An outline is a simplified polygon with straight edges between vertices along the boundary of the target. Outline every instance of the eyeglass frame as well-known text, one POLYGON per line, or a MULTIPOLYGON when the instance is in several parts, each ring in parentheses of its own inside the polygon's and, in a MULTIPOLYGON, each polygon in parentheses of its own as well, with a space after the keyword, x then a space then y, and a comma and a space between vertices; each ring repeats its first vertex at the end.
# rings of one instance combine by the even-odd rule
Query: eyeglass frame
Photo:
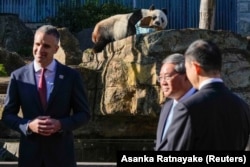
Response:
POLYGON ((172 74, 168 74, 163 76, 159 76, 157 79, 157 83, 158 81, 159 83, 165 81, 169 81, 173 79, 180 74, 182 73, 175 72, 172 74))

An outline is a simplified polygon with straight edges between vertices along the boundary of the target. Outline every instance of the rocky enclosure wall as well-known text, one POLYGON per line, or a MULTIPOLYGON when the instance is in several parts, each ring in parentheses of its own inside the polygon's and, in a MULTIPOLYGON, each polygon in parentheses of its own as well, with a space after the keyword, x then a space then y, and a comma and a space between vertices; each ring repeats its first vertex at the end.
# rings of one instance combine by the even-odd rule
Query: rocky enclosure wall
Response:
MULTIPOLYGON (((221 49, 223 54, 223 60, 222 77, 226 85, 234 92, 244 99, 250 104, 250 56, 249 51, 250 45, 246 38, 239 35, 224 31, 213 31, 194 29, 172 30, 167 30, 143 35, 131 36, 125 39, 108 44, 104 51, 94 55, 89 48, 82 53, 82 60, 79 60, 79 42, 64 28, 59 30, 62 36, 60 52, 55 55, 56 59, 80 71, 84 79, 90 106, 92 118, 89 124, 75 131, 77 161, 116 161, 116 150, 153 150, 156 131, 161 105, 164 101, 160 87, 156 80, 163 59, 170 54, 175 53, 184 53, 189 44, 195 40, 200 39, 209 39, 217 43, 221 49)), ((18 143, 16 140, 19 134, 5 127, 0 120, 0 127, 1 131, 0 136, 0 151, 4 153, 0 157, 6 160, 15 160, 18 156, 18 143)), ((6 65, 10 63, 11 55, 5 48, 0 53, 0 62, 6 65)), ((7 83, 5 79, 0 88, 3 84, 6 88, 7 83)))
MULTIPOLYGON (((249 86, 249 53, 247 49, 248 45, 246 38, 224 31, 215 31, 184 29, 186 30, 168 30, 144 35, 132 36, 122 40, 109 44, 103 52, 98 54, 93 54, 86 50, 83 55, 83 62, 80 66, 87 69, 91 69, 97 73, 95 77, 90 77, 85 79, 92 84, 88 86, 91 95, 93 89, 95 94, 97 94, 93 88, 97 88, 97 92, 100 91, 99 95, 93 102, 100 101, 94 105, 93 103, 95 114, 112 114, 119 113, 137 115, 158 115, 160 105, 163 100, 157 81, 157 75, 161 66, 161 62, 167 55, 178 52, 183 54, 190 43, 197 39, 210 39, 217 43, 221 48, 223 55, 223 67, 222 72, 225 83, 237 93, 242 95, 241 89, 248 90, 249 86)), ((244 98, 249 100, 249 95, 244 94, 244 98)))
POLYGON ((84 77, 87 82, 87 88, 89 96, 92 114, 96 120, 92 122, 95 124, 94 131, 101 136, 106 137, 139 137, 146 138, 144 137, 154 138, 161 105, 164 100, 157 81, 157 75, 161 66, 161 62, 167 55, 178 52, 183 53, 192 41, 199 39, 206 39, 211 40, 218 44, 222 51, 223 57, 222 77, 226 85, 234 92, 244 99, 250 104, 250 64, 249 43, 246 38, 239 35, 224 31, 214 31, 194 29, 184 29, 182 30, 168 30, 142 35, 132 36, 122 40, 111 43, 107 46, 103 52, 96 54, 92 54, 90 50, 85 50, 80 67, 84 72, 84 77), (104 119, 99 121, 98 118, 104 119))
MULTIPOLYGON (((222 76, 226 85, 233 91, 248 102, 250 105, 250 71, 249 42, 245 37, 225 31, 214 31, 194 29, 172 30, 166 30, 152 33, 133 36, 108 44, 106 48, 101 53, 93 54, 89 48, 82 53, 82 60, 79 59, 79 42, 64 28, 59 30, 62 36, 60 55, 56 54, 56 58, 63 63, 74 62, 72 66, 81 72, 85 81, 92 117, 91 122, 86 126, 75 132, 76 136, 80 138, 147 138, 154 139, 161 105, 165 101, 157 81, 157 75, 161 65, 161 61, 168 55, 174 53, 184 53, 189 44, 195 40, 200 39, 208 39, 213 41, 218 44, 222 51, 223 55, 223 63, 222 76), (80 63, 75 63, 77 59, 80 63)), ((15 138, 17 134, 5 129, 1 137, 7 136, 15 138)))

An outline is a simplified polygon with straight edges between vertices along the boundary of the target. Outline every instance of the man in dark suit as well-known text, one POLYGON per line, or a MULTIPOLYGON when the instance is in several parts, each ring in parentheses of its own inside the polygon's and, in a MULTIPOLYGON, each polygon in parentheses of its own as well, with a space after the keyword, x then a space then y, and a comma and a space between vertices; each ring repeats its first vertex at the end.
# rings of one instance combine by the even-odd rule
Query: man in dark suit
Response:
POLYGON ((187 75, 194 88, 199 89, 194 95, 175 106, 175 113, 172 124, 167 135, 168 144, 167 149, 180 151, 183 150, 244 150, 247 144, 250 130, 250 115, 249 106, 240 98, 231 92, 224 84, 220 74, 222 65, 222 57, 219 49, 213 42, 202 40, 197 40, 190 45, 184 54, 185 58, 185 64, 187 75))
POLYGON ((166 135, 169 127, 172 121, 172 118, 174 114, 173 110, 175 106, 178 102, 183 100, 187 98, 192 95, 195 91, 193 88, 186 75, 186 72, 184 64, 184 56, 181 54, 176 53, 176 54, 169 55, 168 57, 163 60, 158 80, 161 86, 161 87, 164 97, 169 98, 165 103, 161 111, 158 124, 156 139, 156 143, 155 150, 158 151, 167 151, 166 144, 167 146, 167 140, 166 135))
POLYGON ((72 131, 77 128, 88 122, 90 118, 89 108, 82 78, 78 72, 66 66, 61 64, 53 58, 59 47, 59 34, 56 28, 50 25, 46 25, 39 28, 35 33, 33 49, 34 61, 31 63, 14 71, 11 75, 11 79, 8 87, 2 119, 6 125, 20 133, 19 159, 18 167, 76 167, 76 163, 74 153, 74 141, 72 131), (21 106, 22 116, 17 115, 21 106), (39 92, 42 88, 43 95, 39 96, 39 92), (44 76, 45 80, 40 80, 44 76))

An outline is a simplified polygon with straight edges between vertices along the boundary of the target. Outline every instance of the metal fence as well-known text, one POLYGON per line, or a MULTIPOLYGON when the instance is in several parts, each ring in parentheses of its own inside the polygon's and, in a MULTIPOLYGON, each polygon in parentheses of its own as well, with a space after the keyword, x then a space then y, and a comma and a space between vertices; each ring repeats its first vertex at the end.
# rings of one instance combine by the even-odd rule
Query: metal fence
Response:
MULTIPOLYGON (((199 24, 199 12, 200 0, 0 0, 0 13, 13 13, 18 14, 21 20, 26 23, 31 23, 44 22, 47 17, 53 17, 57 15, 58 10, 59 6, 66 6, 71 7, 84 5, 86 3, 92 1, 98 4, 109 3, 118 3, 123 5, 127 7, 138 8, 149 8, 150 4, 154 4, 156 8, 166 8, 168 12, 169 23, 167 27, 169 29, 193 28, 197 28, 199 24)), ((216 0, 216 10, 215 29, 229 30, 230 31, 237 32, 237 0, 216 0)))

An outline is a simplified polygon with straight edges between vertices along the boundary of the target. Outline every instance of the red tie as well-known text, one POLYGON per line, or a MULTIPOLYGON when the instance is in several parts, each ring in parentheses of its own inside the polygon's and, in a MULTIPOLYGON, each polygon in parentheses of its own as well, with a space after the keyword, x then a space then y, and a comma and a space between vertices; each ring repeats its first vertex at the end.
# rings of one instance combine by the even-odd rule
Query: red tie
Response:
POLYGON ((43 108, 46 108, 47 100, 47 93, 46 82, 44 74, 45 74, 46 69, 44 68, 40 69, 42 70, 41 73, 39 81, 38 89, 40 98, 43 108))

